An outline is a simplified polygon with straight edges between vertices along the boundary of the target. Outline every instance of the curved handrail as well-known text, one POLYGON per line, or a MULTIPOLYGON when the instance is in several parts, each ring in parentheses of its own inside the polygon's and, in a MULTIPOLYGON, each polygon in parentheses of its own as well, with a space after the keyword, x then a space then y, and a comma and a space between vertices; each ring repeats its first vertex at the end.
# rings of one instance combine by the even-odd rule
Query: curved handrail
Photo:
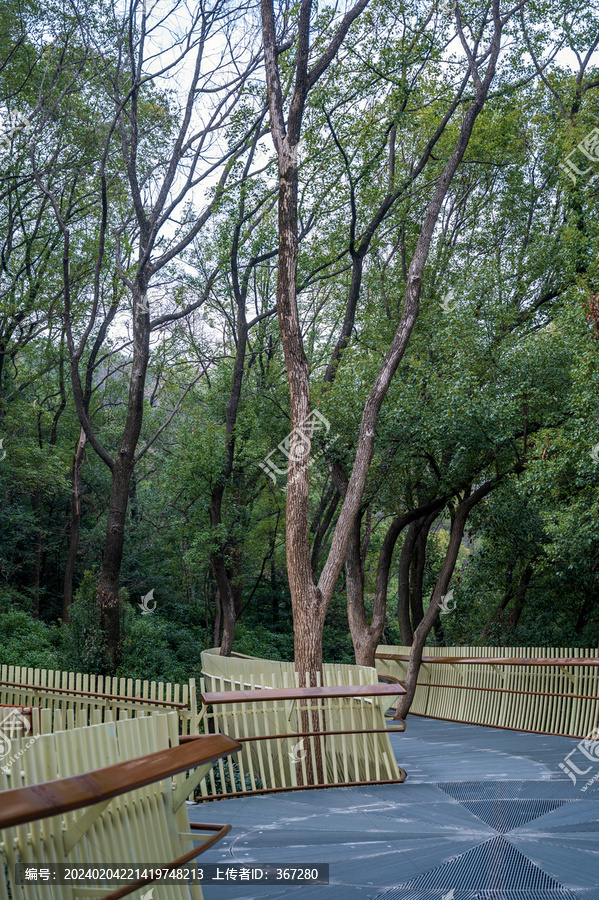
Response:
POLYGON ((241 744, 225 735, 216 734, 143 756, 84 773, 30 786, 11 789, 0 792, 0 829, 23 824, 86 807, 115 797, 196 767, 204 763, 213 762, 224 756, 241 750, 241 744))
MULTIPOLYGON (((199 830, 214 831, 213 836, 205 840, 199 847, 195 847, 182 856, 165 866, 158 867, 163 871, 171 871, 184 865, 208 849, 230 831, 232 826, 212 823, 190 823, 190 829, 199 830)), ((149 877, 141 878, 125 886, 120 887, 108 893, 102 895, 102 900, 119 900, 123 897, 146 885, 158 880, 156 875, 149 877)))
MULTIPOLYGON (((455 664, 498 665, 557 666, 599 666, 599 658, 593 657, 560 658, 554 657, 533 658, 529 657, 462 657, 458 656, 438 657, 422 656, 422 662, 428 664, 455 664)), ((377 653, 374 659, 406 662, 410 660, 410 654, 397 654, 377 653)))
POLYGON ((236 690, 216 692, 203 692, 198 695, 203 705, 254 702, 266 702, 284 700, 331 699, 335 698, 360 699, 379 696, 396 696, 406 693, 405 688, 398 683, 382 684, 280 688, 264 688, 248 690, 236 690))
POLYGON ((156 705, 184 709, 188 708, 189 704, 152 698, 134 697, 123 695, 119 695, 52 686, 29 684, 4 680, 0 680, 0 687, 11 687, 17 689, 22 693, 54 693, 63 694, 76 697, 85 697, 133 703, 134 702, 143 705, 156 705))

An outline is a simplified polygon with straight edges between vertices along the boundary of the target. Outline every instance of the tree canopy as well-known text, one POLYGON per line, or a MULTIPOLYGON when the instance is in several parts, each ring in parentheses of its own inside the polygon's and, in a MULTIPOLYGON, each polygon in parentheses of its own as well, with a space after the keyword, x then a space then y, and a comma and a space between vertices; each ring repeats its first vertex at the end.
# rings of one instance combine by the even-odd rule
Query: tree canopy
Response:
POLYGON ((195 673, 204 647, 295 660, 300 673, 317 671, 323 659, 372 664, 379 642, 413 644, 413 676, 425 643, 596 646, 599 639, 599 410, 598 406, 599 274, 599 10, 594 3, 439 4, 380 0, 326 6, 210 0, 196 5, 74 1, 6 3, 0 17, 0 661, 177 680, 195 673), (151 615, 141 601, 151 593, 157 605, 151 615))

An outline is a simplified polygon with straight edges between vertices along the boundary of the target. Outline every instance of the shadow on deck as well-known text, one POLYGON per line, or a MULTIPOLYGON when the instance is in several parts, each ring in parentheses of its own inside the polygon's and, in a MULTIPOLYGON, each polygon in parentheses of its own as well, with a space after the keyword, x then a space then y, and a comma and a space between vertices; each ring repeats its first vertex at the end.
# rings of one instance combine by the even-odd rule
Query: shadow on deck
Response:
POLYGON ((585 761, 593 770, 578 778, 576 786, 558 767, 577 745, 578 740, 409 717, 406 734, 391 736, 396 758, 409 774, 406 784, 318 790, 219 801, 188 807, 191 821, 217 822, 224 818, 234 826, 224 841, 204 854, 202 862, 234 867, 268 863, 295 865, 330 863, 330 885, 253 887, 239 882, 204 887, 205 900, 252 900, 265 897, 298 900, 494 900, 599 900, 599 780, 584 792, 580 789, 599 771, 599 759, 585 761))

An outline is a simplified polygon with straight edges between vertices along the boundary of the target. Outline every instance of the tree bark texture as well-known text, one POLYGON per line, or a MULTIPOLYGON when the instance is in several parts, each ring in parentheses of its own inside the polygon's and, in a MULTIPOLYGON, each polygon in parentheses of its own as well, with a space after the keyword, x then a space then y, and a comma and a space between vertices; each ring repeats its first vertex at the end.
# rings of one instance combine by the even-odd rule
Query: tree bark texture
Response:
POLYGON ((133 353, 129 384, 127 415, 118 452, 112 463, 112 484, 107 517, 106 535, 101 566, 98 581, 97 596, 100 609, 100 623, 106 637, 106 648, 109 666, 114 670, 119 661, 121 609, 119 595, 120 577, 125 535, 125 530, 130 484, 135 462, 135 453, 142 426, 145 382, 149 355, 149 312, 145 301, 147 285, 139 277, 134 286, 133 297, 133 353))
POLYGON ((419 522, 413 521, 408 529, 400 555, 398 567, 398 622, 402 646, 412 645, 413 633, 410 615, 410 569, 419 529, 419 522))
POLYGON ((428 537, 431 528, 438 514, 437 510, 422 520, 415 544, 410 574, 410 610, 412 629, 414 630, 418 627, 424 616, 423 595, 423 584, 426 561, 426 552, 428 537))
POLYGON ((291 441, 288 471, 286 541, 288 574, 293 607, 295 640, 295 664, 301 678, 320 670, 322 662, 322 631, 327 609, 343 566, 360 507, 373 454, 378 415, 392 379, 402 359, 418 314, 421 285, 432 239, 443 201, 468 145, 475 121, 484 104, 495 69, 503 24, 500 19, 498 0, 493 1, 494 32, 487 58, 487 68, 482 81, 458 22, 460 37, 468 55, 470 72, 476 89, 474 99, 465 111, 456 145, 444 168, 431 197, 409 269, 404 306, 397 330, 364 407, 354 464, 332 540, 331 548, 316 586, 313 579, 309 547, 309 430, 305 424, 310 414, 310 392, 309 369, 304 349, 296 299, 298 244, 297 209, 297 150, 307 95, 334 57, 351 23, 367 5, 363 0, 349 11, 326 50, 312 68, 309 65, 311 0, 301 0, 298 23, 294 86, 286 119, 284 99, 277 59, 277 42, 273 0, 261 0, 264 53, 271 131, 278 162, 278 214, 279 252, 277 294, 277 308, 290 394, 291 441))
POLYGON ((73 582, 77 556, 78 552, 81 517, 81 468, 85 452, 86 438, 85 432, 82 428, 73 460, 71 510, 68 551, 65 569, 63 590, 62 620, 67 624, 70 620, 70 608, 73 597, 73 582))
MULTIPOLYGON (((409 526, 407 541, 413 525, 417 527, 418 520, 427 512, 432 521, 445 504, 447 498, 439 497, 421 507, 396 517, 389 526, 379 552, 375 585, 372 617, 369 624, 364 603, 364 575, 365 555, 359 541, 359 522, 354 528, 346 559, 346 576, 348 607, 348 616, 357 664, 374 667, 376 648, 380 642, 386 622, 387 593, 389 577, 395 546, 402 531, 409 526)), ((411 637, 407 643, 411 644, 411 637)))

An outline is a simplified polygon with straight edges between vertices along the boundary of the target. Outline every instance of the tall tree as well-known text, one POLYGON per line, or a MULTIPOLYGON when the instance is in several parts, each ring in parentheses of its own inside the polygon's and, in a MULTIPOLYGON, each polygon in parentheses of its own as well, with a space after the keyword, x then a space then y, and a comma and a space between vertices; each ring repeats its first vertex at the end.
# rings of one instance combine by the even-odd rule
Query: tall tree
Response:
MULTIPOLYGON (((144 413, 144 403, 152 333, 187 316, 203 304, 217 272, 205 272, 205 286, 199 297, 178 307, 171 289, 171 309, 151 317, 152 287, 159 272, 177 283, 176 260, 206 225, 217 207, 235 158, 257 126, 257 120, 229 146, 215 140, 229 124, 248 77, 257 65, 248 36, 238 33, 233 8, 223 0, 199 5, 191 15, 183 3, 173 2, 168 13, 133 0, 122 11, 113 6, 106 14, 82 3, 74 6, 81 42, 88 50, 90 78, 106 119, 102 131, 103 144, 96 179, 100 210, 97 225, 97 254, 88 321, 80 334, 75 329, 71 283, 73 263, 71 230, 63 214, 61 198, 39 170, 35 155, 31 153, 40 188, 51 202, 63 236, 65 329, 71 360, 71 378, 76 411, 89 444, 109 468, 112 482, 104 548, 98 582, 98 600, 111 668, 118 662, 120 631, 119 587, 131 480, 135 466, 153 442, 152 438, 138 451, 144 413), (130 296, 131 351, 127 411, 120 439, 113 451, 105 446, 89 418, 80 368, 89 339, 93 339, 104 302, 102 288, 111 250, 115 254, 118 273, 130 296), (109 187, 117 177, 129 198, 121 197, 120 209, 109 206, 109 187), (158 86, 167 77, 181 90, 176 99, 170 98, 158 86), (204 190, 205 201, 200 212, 192 213, 185 205, 204 190), (170 23, 179 16, 182 35, 172 31, 170 23), (206 190, 209 180, 217 189, 206 190)), ((54 107, 46 109, 40 128, 49 123, 54 107)))
POLYGON ((287 113, 280 69, 280 57, 285 33, 278 34, 272 0, 262 0, 262 20, 265 62, 272 136, 277 154, 279 181, 279 258, 277 293, 278 315, 290 391, 291 439, 288 475, 286 536, 288 573, 293 606, 296 667, 301 677, 318 672, 322 664, 322 633, 326 612, 345 560, 347 549, 359 510, 373 453, 378 413, 407 345, 418 314, 420 293, 429 250, 442 203, 468 145, 475 121, 485 103, 500 52, 502 31, 515 10, 501 14, 498 0, 493 1, 490 21, 486 14, 479 21, 471 47, 466 38, 460 7, 456 4, 456 25, 475 93, 465 112, 457 140, 430 199, 408 271, 405 302, 397 330, 364 407, 354 463, 326 562, 316 585, 312 573, 309 542, 309 456, 303 451, 311 408, 309 372, 298 313, 297 298, 298 223, 297 218, 298 172, 297 151, 308 93, 328 68, 351 26, 366 6, 365 0, 353 6, 340 23, 324 53, 310 66, 310 48, 315 44, 310 25, 312 6, 310 0, 302 0, 296 31, 292 36, 295 47, 294 82, 287 113), (490 31, 489 45, 481 51, 480 44, 490 31))

